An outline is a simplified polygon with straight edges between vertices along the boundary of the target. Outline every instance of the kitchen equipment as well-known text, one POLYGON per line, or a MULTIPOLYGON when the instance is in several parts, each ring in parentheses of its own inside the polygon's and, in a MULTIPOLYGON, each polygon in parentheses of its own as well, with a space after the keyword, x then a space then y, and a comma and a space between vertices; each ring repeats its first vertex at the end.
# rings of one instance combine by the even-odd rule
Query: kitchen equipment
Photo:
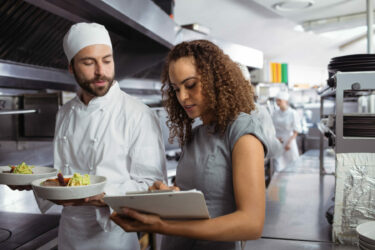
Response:
MULTIPOLYGON (((335 118, 335 125, 329 134, 334 136, 334 144, 332 144, 336 154, 335 184, 335 197, 334 218, 332 231, 333 241, 342 244, 358 244, 357 234, 353 226, 364 220, 375 220, 373 213, 366 211, 373 211, 373 206, 371 202, 375 190, 372 184, 375 174, 375 129, 375 115, 370 113, 374 109, 370 107, 375 101, 371 96, 375 90, 375 54, 359 54, 333 58, 328 66, 329 76, 328 84, 332 89, 321 95, 321 119, 327 118, 327 114, 323 114, 324 101, 330 100, 334 102, 334 110, 332 114, 335 118)), ((320 165, 321 173, 325 173, 323 166, 324 158, 323 143, 324 135, 322 132, 320 147, 320 165)), ((370 249, 362 243, 358 245, 362 249, 370 249)))

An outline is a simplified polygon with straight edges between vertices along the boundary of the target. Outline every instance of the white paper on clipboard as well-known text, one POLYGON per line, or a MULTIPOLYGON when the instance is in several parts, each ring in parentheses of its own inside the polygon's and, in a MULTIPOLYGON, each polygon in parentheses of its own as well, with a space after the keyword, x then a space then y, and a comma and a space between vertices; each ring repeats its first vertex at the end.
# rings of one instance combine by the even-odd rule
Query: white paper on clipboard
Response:
POLYGON ((104 201, 118 213, 121 214, 121 207, 127 207, 142 212, 147 213, 156 214, 165 219, 205 219, 209 218, 209 214, 203 194, 201 191, 193 190, 187 191, 173 191, 151 192, 146 192, 127 194, 123 196, 105 196, 104 201))

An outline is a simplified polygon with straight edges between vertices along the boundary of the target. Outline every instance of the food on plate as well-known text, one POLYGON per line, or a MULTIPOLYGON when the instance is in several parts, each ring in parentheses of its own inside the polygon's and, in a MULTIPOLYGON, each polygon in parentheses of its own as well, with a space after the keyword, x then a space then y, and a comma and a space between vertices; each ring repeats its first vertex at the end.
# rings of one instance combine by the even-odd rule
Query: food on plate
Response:
POLYGON ((78 173, 75 173, 72 177, 68 178, 64 178, 62 174, 63 173, 58 173, 57 178, 53 179, 48 179, 41 184, 44 186, 85 186, 90 184, 90 176, 87 174, 82 175, 78 173))
POLYGON ((70 178, 64 178, 62 174, 60 173, 58 173, 57 176, 57 178, 53 179, 48 179, 41 184, 44 186, 67 186, 68 182, 69 182, 70 178))
POLYGON ((14 165, 10 165, 10 170, 8 171, 3 171, 3 173, 7 173, 22 174, 33 174, 32 170, 33 166, 29 166, 24 162, 22 162, 22 163, 16 166, 14 165))
POLYGON ((80 186, 89 185, 90 183, 90 178, 88 174, 82 175, 78 174, 80 173, 75 173, 70 179, 68 183, 68 186, 80 186))

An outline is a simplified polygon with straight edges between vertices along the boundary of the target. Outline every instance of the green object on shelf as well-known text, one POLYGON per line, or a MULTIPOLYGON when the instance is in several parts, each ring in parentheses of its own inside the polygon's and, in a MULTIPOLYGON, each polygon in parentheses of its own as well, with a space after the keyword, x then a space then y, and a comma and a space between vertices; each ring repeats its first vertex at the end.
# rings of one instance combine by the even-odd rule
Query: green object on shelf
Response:
POLYGON ((282 63, 281 66, 281 82, 287 84, 288 84, 288 64, 284 63, 282 63))

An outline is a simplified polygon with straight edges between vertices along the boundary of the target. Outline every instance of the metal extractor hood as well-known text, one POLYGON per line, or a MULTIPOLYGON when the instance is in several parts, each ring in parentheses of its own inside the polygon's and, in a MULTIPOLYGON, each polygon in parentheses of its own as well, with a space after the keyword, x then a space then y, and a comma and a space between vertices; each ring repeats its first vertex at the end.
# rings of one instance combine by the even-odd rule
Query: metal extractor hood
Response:
POLYGON ((209 36, 183 28, 174 22, 160 7, 150 0, 3 0, 0 4, 0 62, 0 87, 31 88, 31 89, 50 88, 72 90, 77 85, 67 70, 68 64, 62 48, 62 38, 72 24, 78 22, 97 22, 103 24, 109 30, 114 50, 114 55, 116 66, 116 79, 138 78, 159 79, 161 69, 165 56, 174 45, 182 41, 196 39, 206 39, 211 40, 219 45, 236 61, 254 68, 261 68, 263 64, 263 56, 262 52, 246 47, 218 40, 209 36))

